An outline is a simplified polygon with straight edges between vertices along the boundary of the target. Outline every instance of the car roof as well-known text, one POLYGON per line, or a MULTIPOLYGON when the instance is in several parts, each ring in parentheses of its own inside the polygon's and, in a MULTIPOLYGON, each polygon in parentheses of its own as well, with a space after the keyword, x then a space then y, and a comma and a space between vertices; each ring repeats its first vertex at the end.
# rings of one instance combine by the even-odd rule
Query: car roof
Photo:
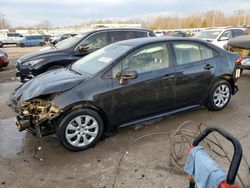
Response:
POLYGON ((182 41, 188 41, 193 42, 191 41, 198 42, 209 44, 205 41, 200 39, 192 38, 177 37, 169 36, 162 36, 160 37, 149 37, 139 38, 127 40, 122 41, 115 43, 117 44, 133 46, 147 45, 148 44, 160 42, 165 42, 182 41))
POLYGON ((83 32, 80 34, 93 33, 103 31, 131 31, 131 30, 135 31, 154 32, 151 30, 147 29, 133 28, 103 28, 99 29, 95 29, 87 32, 83 32))

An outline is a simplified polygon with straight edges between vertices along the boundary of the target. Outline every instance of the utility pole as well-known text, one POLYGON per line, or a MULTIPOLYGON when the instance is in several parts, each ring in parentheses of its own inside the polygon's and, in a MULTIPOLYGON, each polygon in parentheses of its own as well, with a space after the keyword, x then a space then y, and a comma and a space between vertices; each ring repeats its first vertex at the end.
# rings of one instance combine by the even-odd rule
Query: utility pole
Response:
POLYGON ((3 14, 1 14, 2 20, 1 20, 2 22, 2 26, 1 26, 3 30, 5 27, 5 17, 4 19, 5 15, 3 14))
POLYGON ((216 26, 215 25, 215 17, 216 11, 214 10, 213 14, 212 27, 216 26))

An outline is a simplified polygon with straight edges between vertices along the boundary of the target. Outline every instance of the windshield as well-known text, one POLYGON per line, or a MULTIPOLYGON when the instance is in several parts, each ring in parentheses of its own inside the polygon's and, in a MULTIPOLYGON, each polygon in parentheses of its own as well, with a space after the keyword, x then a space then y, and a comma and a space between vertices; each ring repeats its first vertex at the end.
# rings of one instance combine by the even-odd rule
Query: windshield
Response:
POLYGON ((71 69, 75 70, 77 72, 81 73, 86 73, 94 74, 98 72, 105 67, 116 60, 117 59, 122 55, 127 52, 132 48, 132 46, 115 44, 111 44, 92 53, 86 56, 74 63, 71 67, 71 69))
POLYGON ((60 42, 55 45, 57 49, 60 49, 61 50, 69 48, 73 46, 79 42, 81 40, 82 40, 83 37, 87 35, 85 34, 80 34, 78 35, 77 35, 73 37, 71 37, 60 42))
POLYGON ((223 30, 206 30, 208 31, 203 31, 198 34, 197 37, 197 38, 208 39, 216 39, 222 31, 223 30))

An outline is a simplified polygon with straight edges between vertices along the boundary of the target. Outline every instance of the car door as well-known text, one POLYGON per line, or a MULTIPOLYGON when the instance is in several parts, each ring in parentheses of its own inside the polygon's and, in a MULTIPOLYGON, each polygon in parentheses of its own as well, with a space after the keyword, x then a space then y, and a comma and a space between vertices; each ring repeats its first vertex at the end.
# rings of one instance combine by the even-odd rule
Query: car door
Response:
POLYGON ((216 68, 216 52, 212 49, 202 44, 194 42, 184 41, 180 41, 176 42, 173 42, 173 49, 176 59, 176 64, 175 68, 176 72, 176 107, 178 108, 187 106, 200 104, 203 99, 204 99, 205 95, 208 90, 210 84, 216 68))
POLYGON ((6 37, 7 43, 14 43, 15 42, 14 39, 14 34, 10 33, 7 33, 7 39, 6 37))
POLYGON ((233 38, 233 30, 231 29, 229 30, 227 30, 222 33, 218 39, 218 41, 216 41, 215 45, 219 46, 219 47, 223 48, 224 45, 226 45, 229 39, 233 38))
POLYGON ((157 114, 170 109, 174 108, 175 103, 174 86, 174 71, 169 60, 169 53, 167 46, 163 43, 158 44, 154 44, 143 47, 133 52, 125 58, 112 69, 113 89, 112 101, 111 114, 114 119, 116 123, 120 124, 142 118, 144 118, 147 116, 157 114), (127 80, 126 84, 121 84, 120 80, 115 76, 123 70, 128 68, 132 68, 138 72, 138 77, 134 79, 127 80))
POLYGON ((243 30, 241 29, 234 29, 233 32, 233 36, 234 38, 237 37, 244 35, 245 35, 243 30))

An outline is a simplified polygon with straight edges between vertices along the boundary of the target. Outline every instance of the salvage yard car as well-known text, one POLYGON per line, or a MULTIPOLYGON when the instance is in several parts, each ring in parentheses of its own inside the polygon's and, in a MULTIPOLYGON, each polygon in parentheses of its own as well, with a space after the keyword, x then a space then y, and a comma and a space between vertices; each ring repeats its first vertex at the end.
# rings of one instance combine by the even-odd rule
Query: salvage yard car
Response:
POLYGON ((5 45, 13 44, 17 44, 19 41, 20 40, 24 37, 22 34, 17 33, 13 33, 9 32, 11 33, 6 33, 5 36, 0 38, 0 48, 1 48, 5 45))
POLYGON ((244 35, 246 36, 242 36, 235 38, 234 38, 228 41, 227 46, 226 44, 225 49, 231 52, 234 52, 239 54, 242 58, 238 60, 238 63, 242 73, 244 69, 249 70, 250 70, 250 35, 244 35))
POLYGON ((226 43, 227 43, 229 39, 244 35, 245 35, 246 28, 236 28, 231 27, 227 28, 217 28, 204 30, 202 31, 196 36, 194 37, 206 40, 214 44, 215 45, 220 47, 223 48, 226 43))
POLYGON ((9 63, 8 57, 7 53, 1 50, 0 51, 0 68, 7 67, 9 63))
POLYGON ((60 142, 65 148, 75 151, 83 150, 93 146, 101 138, 103 134, 116 128, 136 124, 152 119, 204 105, 215 111, 223 109, 229 102, 232 94, 237 92, 236 82, 240 75, 236 62, 239 56, 219 48, 205 41, 195 39, 154 37, 128 40, 109 45, 84 57, 68 67, 50 71, 36 77, 20 86, 11 94, 9 104, 18 114, 16 120, 17 128, 21 131, 25 129, 40 137, 56 133, 60 142))
POLYGON ((60 42, 56 45, 48 49, 26 55, 18 59, 16 66, 17 70, 16 76, 19 77, 22 82, 35 76, 45 72, 49 70, 60 68, 68 65, 72 63, 86 55, 111 43, 119 41, 133 38, 150 37, 155 36, 153 31, 141 29, 136 29, 120 28, 118 29, 108 29, 96 30, 81 34, 74 37, 71 37, 60 42))
POLYGON ((44 46, 45 44, 45 39, 43 35, 32 35, 30 36, 26 36, 18 42, 17 41, 17 46, 23 47, 32 46, 44 46))

